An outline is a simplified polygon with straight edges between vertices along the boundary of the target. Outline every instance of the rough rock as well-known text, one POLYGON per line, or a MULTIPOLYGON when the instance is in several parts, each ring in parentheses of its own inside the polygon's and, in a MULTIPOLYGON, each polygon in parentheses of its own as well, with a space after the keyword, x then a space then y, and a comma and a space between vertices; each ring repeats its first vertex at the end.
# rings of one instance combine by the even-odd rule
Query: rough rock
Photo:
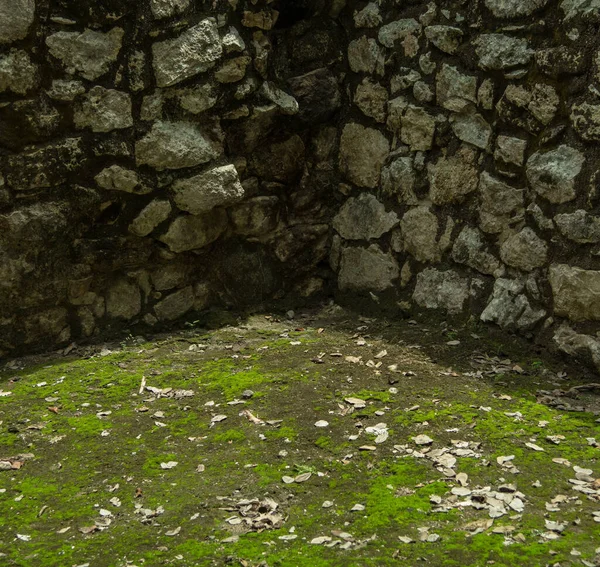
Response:
POLYGON ((500 250, 500 254, 503 261, 510 266, 525 271, 530 271, 544 266, 547 260, 548 254, 548 246, 531 228, 527 227, 506 239, 502 245, 500 250))
POLYGON ((172 321, 181 317, 193 308, 195 301, 194 291, 192 286, 188 286, 169 295, 157 303, 153 309, 159 321, 172 321))
POLYGON ((575 182, 585 162, 585 156, 576 149, 564 144, 553 150, 546 152, 537 152, 532 155, 527 162, 526 172, 531 187, 540 195, 552 203, 559 204, 572 200, 576 197, 575 182))
POLYGON ((507 329, 529 330, 545 317, 546 311, 542 309, 536 309, 532 308, 528 299, 524 293, 525 285, 520 281, 500 278, 496 280, 490 300, 480 317, 481 321, 495 323, 501 327, 507 329))
POLYGON ((585 210, 580 209, 572 213, 559 214, 554 217, 554 221, 561 234, 567 238, 580 244, 595 243, 600 242, 600 218, 596 216, 591 215, 585 210))
POLYGON ((177 14, 186 10, 189 6, 191 0, 151 0, 150 5, 153 16, 157 19, 170 18, 177 14))
POLYGON ((451 314, 457 314, 462 311, 465 303, 469 296, 469 283, 467 279, 460 277, 455 271, 439 271, 433 268, 427 268, 417 275, 417 282, 413 295, 413 299, 419 306, 431 309, 441 309, 446 311, 451 314))
POLYGON ((179 91, 178 96, 181 107, 188 112, 195 114, 200 114, 214 107, 218 100, 216 91, 212 85, 208 83, 207 84, 199 85, 179 91))
POLYGON ((600 320, 600 271, 587 270, 564 264, 552 264, 549 271, 549 279, 554 299, 554 310, 557 315, 566 317, 574 321, 600 320))
POLYGON ((207 214, 201 215, 181 215, 174 220, 165 234, 159 237, 159 240, 163 242, 169 247, 172 252, 179 253, 192 250, 202 249, 216 240, 221 236, 226 229, 228 224, 227 213, 222 209, 216 209, 207 214))
POLYGON ((401 120, 401 136, 402 142, 410 146, 412 151, 426 151, 432 148, 436 125, 435 118, 428 113, 424 108, 409 105, 401 120))
POLYGON ((129 227, 129 232, 138 236, 144 237, 150 234, 157 227, 168 218, 172 210, 172 207, 169 201, 156 199, 150 202, 139 214, 132 222, 129 227))
POLYGON ((395 197, 400 204, 415 205, 419 203, 414 191, 416 180, 416 174, 413 165, 413 158, 409 156, 396 158, 388 165, 383 168, 381 175, 381 187, 384 194, 390 197, 395 197))
POLYGON ((587 17, 590 16, 597 16, 600 12, 600 0, 563 0, 560 5, 565 14, 567 20, 579 16, 587 17))
POLYGON ((473 107, 469 107, 464 111, 456 114, 451 117, 451 122, 452 128, 455 134, 460 140, 484 150, 488 148, 492 134, 492 129, 488 122, 484 119, 482 115, 476 112, 473 107))
POLYGON ((553 340, 559 350, 570 356, 578 357, 584 360, 588 360, 596 366, 596 369, 600 371, 600 343, 595 337, 575 332, 567 323, 563 323, 554 334, 553 340))
POLYGON ((476 161, 478 153, 463 146, 455 155, 448 157, 441 156, 436 163, 428 165, 428 177, 430 185, 430 196, 433 204, 440 205, 463 201, 466 196, 477 189, 479 181, 476 161))
POLYGON ((423 26, 416 20, 411 18, 409 19, 402 19, 394 21, 381 27, 378 36, 379 42, 384 46, 388 48, 393 48, 396 42, 404 39, 409 35, 419 35, 423 26))
POLYGON ((585 102, 584 103, 572 105, 571 120, 575 129, 582 139, 591 142, 600 142, 600 104, 592 104, 585 102))
POLYGON ((99 32, 88 29, 82 33, 76 32, 58 32, 47 37, 46 41, 50 54, 61 61, 67 73, 72 74, 76 73, 86 79, 92 81, 97 79, 109 71, 112 64, 116 61, 120 51, 125 30, 117 27, 106 33, 99 32))
POLYGON ((155 43, 153 47, 153 62, 157 85, 161 87, 171 86, 212 68, 221 57, 223 53, 223 49, 220 38, 216 21, 212 18, 207 18, 184 32, 178 38, 155 43))
POLYGON ((210 137, 198 127, 191 123, 183 122, 161 122, 154 123, 150 132, 135 144, 136 161, 138 165, 148 165, 159 171, 167 169, 178 169, 195 166, 212 161, 221 155, 222 147, 221 142, 210 137))
POLYGON ((503 274, 503 267, 499 260, 492 254, 488 250, 482 234, 478 229, 467 226, 461 231, 454 244, 452 251, 452 257, 454 261, 460 264, 464 264, 484 274, 493 275, 497 277, 503 274))
POLYGON ((454 54, 457 50, 462 42, 463 34, 462 30, 456 27, 441 25, 436 25, 425 28, 425 34, 428 40, 436 47, 445 53, 454 54))
POLYGON ((449 110, 456 111, 463 110, 468 104, 477 102, 477 77, 463 74, 457 68, 444 63, 436 78, 436 95, 438 104, 449 110))
POLYGON ((548 0, 485 0, 485 5, 496 17, 508 19, 531 15, 536 11, 544 7, 548 4, 548 0))
POLYGON ((140 313, 142 305, 141 295, 139 287, 135 283, 122 279, 114 283, 108 290, 106 297, 106 312, 110 317, 128 320, 132 319, 140 313))
POLYGON ((33 23, 35 14, 35 0, 0 0, 0 44, 5 44, 26 38, 33 23))
POLYGON ((280 203, 279 198, 275 196, 260 196, 249 200, 234 207, 230 210, 230 217, 234 230, 238 234, 248 236, 261 236, 270 233, 276 229, 279 223, 280 203))
POLYGON ((349 181, 361 187, 374 188, 379 184, 382 167, 390 152, 390 144, 385 136, 377 130, 354 123, 350 123, 345 126, 341 136, 339 162, 339 166, 341 171, 349 181))
POLYGON ((515 188, 491 176, 486 172, 482 172, 480 179, 479 188, 481 197, 480 214, 480 227, 484 232, 494 234, 501 233, 510 226, 523 221, 525 216, 524 203, 524 190, 515 188))
POLYGON ((439 224, 437 218, 428 207, 420 206, 411 209, 404 215, 400 223, 405 251, 412 255, 417 261, 426 263, 439 261, 441 254, 438 239, 439 224))
POLYGON ((530 49, 527 40, 502 34, 493 33, 491 34, 482 34, 473 42, 476 47, 476 53, 479 58, 479 67, 485 70, 501 70, 517 66, 524 65, 529 63, 534 54, 534 50, 530 49))
POLYGON ((145 194, 151 192, 151 188, 143 186, 140 177, 135 171, 127 169, 117 165, 114 165, 102 170, 99 174, 95 176, 95 180, 99 187, 108 190, 113 190, 122 191, 135 194, 145 194))
POLYGON ((195 215, 205 213, 219 206, 227 207, 244 199, 245 193, 239 179, 238 172, 233 164, 221 167, 216 167, 194 177, 179 180, 173 184, 172 189, 174 201, 178 208, 195 215))
POLYGON ((358 86, 354 98, 354 102, 366 116, 370 117, 381 123, 385 122, 386 118, 386 112, 388 100, 388 91, 384 87, 365 78, 358 86))
POLYGON ((361 193, 357 198, 352 197, 346 201, 333 221, 333 228, 339 233, 342 238, 349 240, 367 240, 379 238, 397 225, 399 220, 395 212, 386 212, 385 207, 376 197, 368 193, 361 193))
POLYGON ((399 276, 399 267, 397 262, 390 253, 384 253, 377 245, 373 244, 367 248, 349 247, 344 248, 341 255, 338 284, 341 291, 368 291, 381 292, 392 287, 394 282, 399 276))
POLYGON ((74 122, 77 128, 89 127, 94 132, 109 132, 116 129, 123 129, 133 126, 132 105, 130 96, 126 93, 114 90, 106 89, 100 86, 95 86, 80 101, 75 107, 74 114, 74 122))
POLYGON ((511 164, 520 167, 524 165, 525 159, 525 154, 527 146, 527 141, 520 138, 500 135, 496 140, 496 148, 494 153, 494 157, 496 161, 507 164, 511 164))
POLYGON ((384 56, 381 48, 375 39, 362 36, 360 38, 351 42, 348 49, 348 59, 351 70, 356 73, 364 72, 372 75, 376 72, 383 75, 384 60, 384 56))
POLYGON ((10 91, 17 94, 24 95, 28 92, 37 87, 39 82, 39 76, 37 66, 33 64, 29 56, 25 51, 13 50, 6 54, 0 56, 0 93, 10 91))

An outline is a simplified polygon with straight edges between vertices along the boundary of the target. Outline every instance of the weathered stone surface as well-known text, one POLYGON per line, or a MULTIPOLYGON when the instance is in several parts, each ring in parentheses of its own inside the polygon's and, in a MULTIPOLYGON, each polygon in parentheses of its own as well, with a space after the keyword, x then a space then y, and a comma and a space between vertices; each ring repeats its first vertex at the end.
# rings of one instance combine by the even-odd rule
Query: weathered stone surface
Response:
POLYGON ((462 311, 465 303, 469 296, 469 283, 467 279, 460 277, 455 271, 439 271, 433 268, 427 268, 418 274, 416 286, 413 295, 413 299, 419 306, 431 309, 441 309, 446 311, 451 314, 457 314, 462 311))
POLYGON ((35 0, 0 0, 0 44, 7 44, 24 38, 28 35, 30 28, 33 23, 35 14, 35 0))
POLYGON ((525 65, 529 63, 535 51, 529 48, 528 40, 505 35, 493 33, 494 34, 482 34, 473 42, 476 47, 476 52, 479 58, 479 66, 485 70, 501 70, 521 65, 525 65))
POLYGON ((400 19, 385 25, 380 28, 378 36, 379 42, 384 46, 388 48, 393 48, 396 42, 404 39, 409 35, 420 34, 422 27, 418 21, 414 19, 400 19))
POLYGON ((379 184, 382 167, 389 154, 390 145, 386 137, 377 130, 365 127, 355 123, 350 123, 345 126, 341 137, 339 163, 340 170, 349 181, 361 187, 374 188, 379 184))
POLYGON ((180 209, 195 215, 205 213, 219 206, 225 207, 241 201, 244 197, 245 193, 239 179, 238 173, 234 165, 228 165, 211 169, 201 174, 188 179, 178 180, 172 187, 175 203, 180 209))
POLYGON ((485 5, 496 17, 503 18, 513 18, 530 15, 536 11, 544 7, 548 4, 548 0, 485 0, 485 5))
POLYGON ((333 226, 342 238, 349 240, 368 240, 378 238, 387 233, 398 224, 399 220, 394 212, 386 212, 385 207, 374 195, 363 193, 357 198, 352 197, 346 201, 333 221, 333 226))
POLYGON ((449 110, 455 111, 459 111, 465 108, 468 104, 477 102, 477 77, 466 75, 460 72, 457 68, 444 63, 436 79, 436 94, 438 104, 449 110))
POLYGON ((26 318, 23 322, 23 330, 26 344, 34 344, 40 341, 46 341, 50 338, 60 344, 64 343, 70 339, 71 331, 68 321, 68 311, 64 308, 58 307, 41 311, 26 318))
POLYGON ((354 102, 361 110, 365 115, 370 117, 381 123, 385 122, 386 118, 386 112, 388 100, 388 94, 387 89, 377 83, 373 82, 366 77, 358 86, 354 98, 354 102))
POLYGON ((399 157, 383 168, 381 175, 381 186, 383 193, 387 196, 395 196, 400 204, 417 205, 418 201, 414 191, 416 180, 416 174, 413 165, 413 158, 409 156, 399 157))
POLYGON ((401 120, 401 138, 404 143, 410 146, 412 151, 422 151, 431 150, 436 128, 435 118, 428 113, 425 109, 411 105, 409 105, 401 120))
POLYGON ((129 227, 129 232, 138 236, 144 237, 150 234, 157 227, 168 218, 172 210, 172 207, 169 201, 156 199, 150 202, 131 223, 129 227))
POLYGON ((278 198, 274 196, 261 196, 249 200, 239 205, 232 208, 229 213, 234 230, 237 234, 248 236, 259 236, 271 233, 275 230, 279 222, 280 203, 278 198))
POLYGON ((473 107, 468 107, 465 111, 458 113, 451 117, 451 122, 452 128, 455 134, 460 140, 484 150, 488 148, 492 134, 492 129, 488 122, 484 119, 482 115, 476 112, 473 107))
POLYGON ((574 321, 600 320, 600 271, 585 270, 580 268, 563 264, 553 264, 549 271, 549 279, 554 299, 554 310, 557 315, 566 317, 574 321))
POLYGON ((476 161, 477 153, 469 148, 463 147, 454 155, 450 157, 440 157, 436 163, 428 165, 428 175, 430 186, 430 196, 433 203, 439 205, 463 201, 466 196, 477 189, 479 181, 476 161))
POLYGON ((186 10, 189 6, 191 0, 151 0, 150 5, 153 14, 156 19, 170 18, 171 17, 186 10))
POLYGON ((527 146, 527 141, 520 138, 500 135, 496 141, 496 148, 494 154, 495 160, 502 163, 511 164, 519 167, 524 165, 525 159, 525 153, 527 146))
POLYGON ((383 74, 384 60, 384 56, 381 48, 375 39, 362 36, 360 38, 351 42, 348 49, 348 59, 351 70, 356 73, 365 72, 363 73, 373 74, 377 71, 379 74, 383 74))
POLYGON ((503 261, 510 266, 525 271, 529 271, 544 266, 547 260, 548 252, 548 245, 531 229, 527 227, 521 231, 507 238, 502 245, 500 250, 500 254, 503 261))
POLYGON ((399 276, 399 266, 391 254, 383 252, 377 245, 373 244, 369 248, 345 247, 342 252, 338 280, 339 288, 343 291, 374 291, 381 292, 392 287, 394 282, 399 276))
POLYGON ((553 341, 560 350, 570 356, 574 356, 593 363, 600 372, 600 342, 594 337, 587 335, 578 333, 571 328, 567 323, 563 323, 555 333, 553 337, 553 341))
POLYGON ((54 100, 65 102, 72 102, 77 96, 85 93, 86 89, 82 81, 57 79, 52 82, 52 87, 47 92, 48 96, 54 100))
POLYGON ((563 0, 560 5, 565 14, 567 20, 579 16, 587 17, 600 14, 600 0, 563 0))
POLYGON ((195 114, 200 114, 214 107, 218 100, 216 91, 212 85, 208 83, 207 84, 199 85, 186 89, 182 89, 178 94, 179 100, 182 108, 188 112, 195 114))
MULTIPOLYGON (((269 101, 276 105, 282 114, 290 116, 298 114, 299 110, 299 102, 292 96, 268 81, 265 81, 260 90, 261 95, 269 101)), ((248 58, 248 63, 250 63, 252 59, 248 58)))
POLYGON ((114 283, 108 290, 106 297, 106 313, 110 317, 127 320, 131 320, 140 313, 142 305, 141 295, 139 287, 135 283, 122 279, 114 283))
POLYGON ((500 278, 496 280, 490 301, 480 317, 481 321, 495 323, 501 327, 507 329, 529 330, 545 317, 546 311, 542 309, 536 309, 532 308, 528 299, 524 293, 525 285, 520 281, 500 278))
POLYGON ((410 209, 403 217, 400 224, 402 233, 403 243, 404 250, 413 256, 417 261, 426 263, 439 261, 441 254, 438 239, 439 224, 437 218, 428 207, 422 206, 410 209))
POLYGON ((503 267, 499 260, 492 254, 488 250, 482 234, 478 229, 466 226, 461 232, 454 243, 452 251, 452 257, 454 261, 460 264, 464 264, 484 274, 493 275, 497 277, 503 274, 503 267))
POLYGON ((586 102, 572 106, 571 119, 574 127, 577 132, 585 141, 596 142, 600 141, 600 104, 592 104, 586 102))
POLYGON ((17 94, 24 95, 28 92, 37 87, 39 82, 39 76, 37 66, 33 64, 29 56, 25 51, 17 50, 13 50, 6 54, 0 56, 0 93, 10 91, 17 94))
POLYGON ((207 214, 201 215, 182 215, 176 218, 171 224, 167 232, 158 238, 163 242, 175 253, 179 253, 192 250, 202 249, 219 238, 227 228, 227 213, 222 209, 216 209, 207 214))
POLYGON ((97 79, 109 71, 110 67, 116 60, 121 49, 124 30, 117 27, 106 33, 99 32, 88 29, 82 33, 76 32, 58 32, 46 38, 46 43, 52 56, 60 60, 68 74, 78 74, 89 81, 97 79))
POLYGON ((108 190, 114 190, 137 194, 145 194, 151 192, 150 188, 143 186, 140 177, 136 172, 117 165, 114 165, 102 170, 95 178, 95 180, 99 187, 108 190))
POLYGON ((362 10, 354 12, 354 23, 357 28, 372 28, 382 24, 382 19, 379 7, 375 2, 370 2, 362 10))
POLYGON ((580 244, 595 243, 600 242, 600 218, 589 214, 584 210, 580 209, 572 213, 555 215, 554 221, 561 234, 567 238, 580 244))
POLYGON ((166 296, 154 306, 154 311, 159 321, 172 321, 181 317, 193 308, 195 302, 195 298, 192 285, 166 296))
POLYGON ((486 172, 482 172, 480 179, 479 187, 481 198, 480 213, 480 227, 484 232, 493 234, 502 233, 507 227, 523 221, 525 216, 524 203, 524 190, 515 188, 491 176, 486 172))
POLYGON ((155 43, 153 47, 153 62, 157 85, 161 87, 171 86, 212 68, 223 54, 223 50, 216 22, 213 18, 207 18, 181 34, 178 38, 155 43))
POLYGON ((138 165, 148 165, 159 171, 167 169, 178 169, 196 166, 214 160, 222 154, 222 144, 193 124, 185 122, 156 122, 150 132, 135 144, 136 160, 138 165))
POLYGON ((463 34, 462 30, 456 27, 441 25, 435 25, 425 28, 425 34, 428 40, 436 47, 442 51, 449 54, 454 54, 457 50, 462 42, 463 34))
POLYGON ((584 155, 573 147, 562 145, 554 150, 547 152, 537 152, 531 156, 527 162, 527 177, 532 188, 540 195, 552 203, 559 204, 572 200, 576 197, 575 182, 585 162, 584 155))
POLYGON ((116 129, 123 129, 133 126, 132 106, 130 96, 126 93, 114 90, 109 90, 97 85, 91 89, 86 96, 82 98, 75 108, 74 115, 74 122, 77 128, 89 127, 94 132, 109 132, 116 129))
MULTIPOLYGON (((214 74, 215 79, 220 83, 226 84, 240 82, 246 75, 247 69, 252 60, 249 56, 244 55, 224 61, 214 74)), ((287 96, 279 89, 269 88, 269 84, 265 82, 266 88, 267 98, 273 99, 280 107, 285 114, 295 114, 298 110, 297 102, 291 97, 287 96)))

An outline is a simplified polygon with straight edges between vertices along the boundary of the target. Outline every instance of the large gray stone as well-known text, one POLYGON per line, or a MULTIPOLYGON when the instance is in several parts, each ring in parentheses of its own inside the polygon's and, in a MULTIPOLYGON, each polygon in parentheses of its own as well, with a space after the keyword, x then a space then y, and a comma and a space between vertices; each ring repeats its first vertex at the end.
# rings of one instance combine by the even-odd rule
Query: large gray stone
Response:
POLYGON ((477 152, 469 148, 463 147, 454 155, 450 157, 442 156, 433 164, 428 164, 428 177, 430 185, 430 196, 433 203, 437 205, 442 205, 451 203, 462 202, 466 196, 476 190, 479 182, 477 160, 477 152))
POLYGON ((582 139, 591 142, 600 142, 600 104, 592 104, 585 102, 573 105, 571 115, 572 122, 575 129, 582 139))
POLYGON ((436 125, 435 118, 423 108, 409 105, 401 119, 401 138, 404 143, 410 146, 412 151, 426 151, 432 148, 436 125))
POLYGON ((500 254, 503 261, 510 266, 525 271, 531 271, 546 264, 548 253, 548 244, 536 235, 536 234, 531 228, 527 227, 506 239, 502 245, 500 250, 500 254))
POLYGON ((95 176, 95 180, 99 187, 108 190, 113 190, 122 191, 135 194, 145 194, 151 192, 150 188, 143 186, 140 177, 135 171, 127 169, 117 165, 113 165, 102 170, 99 174, 95 176))
POLYGON ((438 104, 449 110, 456 111, 461 111, 470 103, 477 103, 477 77, 463 74, 457 68, 444 63, 436 78, 436 95, 438 104))
POLYGON ((195 215, 205 213, 219 206, 229 206, 242 200, 245 193, 239 179, 238 172, 233 164, 221 167, 216 167, 191 178, 179 180, 173 184, 172 189, 175 203, 180 209, 195 215))
POLYGON ((0 0, 0 44, 7 44, 25 38, 28 34, 34 19, 35 13, 35 0, 0 0))
POLYGON ((223 54, 223 50, 215 18, 207 18, 184 32, 178 38, 155 43, 153 47, 153 62, 156 79, 158 87, 167 87, 180 82, 212 68, 223 54))
POLYGON ((77 128, 89 127, 94 132, 109 132, 116 129, 123 129, 133 126, 132 105, 130 96, 126 93, 115 90, 106 89, 100 86, 94 86, 80 101, 74 108, 74 122, 77 128))
POLYGON ((92 81, 100 77, 109 71, 111 65, 116 61, 121 49, 124 30, 117 27, 106 33, 99 32, 88 29, 82 33, 76 32, 58 32, 46 38, 46 43, 52 56, 60 60, 68 73, 73 74, 77 73, 86 79, 92 81))
POLYGON ((182 215, 176 218, 171 224, 166 234, 162 235, 159 240, 166 244, 173 252, 178 253, 193 250, 202 249, 216 240, 221 236, 226 229, 228 224, 227 213, 222 209, 216 209, 207 214, 201 215, 182 215))
POLYGON ((567 323, 563 323, 555 333, 553 339, 559 350, 571 356, 577 357, 593 363, 600 372, 600 341, 595 337, 578 333, 571 328, 567 323))
POLYGON ((560 6, 565 14, 567 20, 578 16, 588 17, 600 14, 600 0, 563 0, 560 6))
POLYGON ((439 271, 433 268, 428 268, 418 274, 416 286, 413 295, 413 299, 419 306, 431 309, 441 309, 446 311, 451 314, 458 314, 463 310, 465 302, 469 296, 469 283, 467 279, 460 277, 455 271, 439 271))
POLYGON ((464 264, 484 274, 493 275, 497 277, 503 274, 503 267, 499 260, 492 254, 488 250, 482 234, 478 229, 466 226, 461 232, 454 243, 452 251, 452 257, 454 261, 460 264, 464 264))
POLYGON ((339 288, 343 291, 376 291, 381 292, 392 287, 394 282, 399 276, 399 265, 390 253, 384 253, 377 245, 373 244, 367 248, 348 247, 343 249, 341 257, 338 281, 339 288))
POLYGON ((555 264, 550 267, 549 274, 549 279, 554 299, 554 310, 557 315, 566 317, 574 321, 600 320, 600 271, 585 270, 580 268, 563 264, 555 264))
POLYGON ((505 329, 527 330, 533 327, 546 316, 546 311, 542 309, 533 309, 527 297, 524 293, 524 284, 517 280, 499 278, 495 282, 492 295, 487 306, 480 316, 482 321, 495 323, 505 329))
POLYGON ((385 207, 374 195, 363 193, 357 198, 351 198, 346 201, 333 221, 333 226, 342 238, 349 240, 367 240, 379 238, 388 232, 398 224, 399 220, 394 212, 386 212, 385 207))
POLYGON ((462 30, 459 28, 443 25, 436 25, 425 28, 425 34, 428 40, 436 47, 442 51, 449 54, 454 54, 462 42, 463 34, 462 30))
POLYGON ((366 77, 357 87, 354 98, 354 102, 365 115, 372 118, 381 123, 385 122, 386 118, 386 112, 388 100, 388 92, 386 88, 379 84, 373 82, 366 77))
POLYGON ((485 70, 501 70, 517 66, 528 64, 536 51, 529 48, 528 40, 501 34, 493 33, 491 34, 482 34, 473 42, 476 47, 476 53, 479 58, 479 67, 485 70))
POLYGON ((428 207, 420 206, 411 209, 404 215, 401 221, 401 226, 404 250, 410 254, 419 262, 435 262, 439 261, 441 254, 438 238, 439 225, 437 217, 432 213, 428 207))
POLYGON ((220 156, 223 150, 221 142, 211 137, 194 124, 185 122, 160 122, 154 124, 150 132, 143 138, 136 142, 135 148, 137 165, 148 165, 159 171, 167 169, 178 169, 192 167, 209 162, 220 156))
POLYGON ((537 152, 531 156, 527 162, 527 177, 532 188, 540 195, 552 203, 559 204, 572 200, 576 197, 575 182, 582 169, 585 159, 584 155, 576 149, 566 145, 562 145, 554 150, 547 152, 537 152))
POLYGON ((584 210, 580 209, 572 213, 559 214, 554 217, 554 221, 562 235, 571 240, 580 244, 592 243, 596 243, 600 242, 600 218, 589 214, 584 210))
POLYGON ((404 39, 409 35, 419 35, 423 26, 415 19, 410 18, 408 19, 402 19, 394 21, 381 27, 378 36, 379 42, 387 48, 393 48, 396 42, 398 42, 404 39))
POLYGON ((177 14, 186 10, 189 6, 191 0, 151 0, 150 6, 154 17, 157 19, 170 18, 177 14))
POLYGON ((183 316, 194 306, 195 298, 192 285, 168 295, 154 306, 154 311, 159 321, 173 321, 183 316))
POLYGON ((0 93, 10 91, 17 94, 24 95, 38 86, 39 82, 38 68, 31 60, 29 56, 25 51, 17 50, 13 50, 8 53, 0 56, 0 93))
POLYGON ((481 205, 479 210, 480 226, 484 232, 494 234, 501 233, 508 227, 524 220, 525 215, 524 204, 524 190, 515 188, 491 176, 486 172, 482 172, 480 179, 479 187, 481 198, 481 205))
POLYGON ((377 43, 375 39, 363 36, 350 42, 348 50, 348 59, 351 70, 356 73, 364 73, 373 74, 376 72, 383 75, 384 65, 384 55, 382 49, 377 43))
POLYGON ((168 218, 172 210, 170 202, 166 200, 155 199, 148 204, 131 223, 128 230, 133 234, 142 237, 149 235, 157 227, 168 218))
POLYGON ((548 4, 548 0, 485 0, 485 5, 496 17, 509 19, 523 16, 527 16, 544 7, 548 4))
POLYGON ((140 290, 137 284, 124 279, 121 279, 114 283, 108 290, 106 297, 106 311, 109 317, 130 320, 137 316, 140 312, 142 303, 140 290))
POLYGON ((409 156, 403 156, 395 159, 388 165, 383 168, 381 174, 381 186, 383 193, 387 196, 396 198, 400 204, 414 205, 418 205, 418 200, 414 191, 416 182, 416 173, 413 164, 413 158, 409 156))
POLYGON ((374 188, 379 184, 382 167, 390 152, 390 143, 384 135, 377 130, 354 123, 350 123, 345 126, 341 137, 339 163, 341 171, 349 181, 361 187, 374 188))
POLYGON ((484 150, 488 148, 492 134, 492 129, 488 122, 484 119, 482 115, 476 112, 473 107, 467 107, 464 111, 456 114, 451 117, 451 122, 452 128, 455 134, 460 140, 484 150))

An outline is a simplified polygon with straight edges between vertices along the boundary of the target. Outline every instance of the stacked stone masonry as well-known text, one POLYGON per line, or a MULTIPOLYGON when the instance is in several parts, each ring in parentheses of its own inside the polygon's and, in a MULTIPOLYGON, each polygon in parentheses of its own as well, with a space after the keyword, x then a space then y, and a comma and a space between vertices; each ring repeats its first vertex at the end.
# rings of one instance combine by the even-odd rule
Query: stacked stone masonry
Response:
POLYGON ((361 299, 393 315, 418 308, 456 317, 471 317, 538 338, 569 354, 600 362, 600 0, 119 0, 67 2, 63 0, 0 0, 0 355, 70 342, 124 327, 156 328, 193 317, 212 306, 237 308, 287 296, 299 300, 333 292, 341 300, 361 299))

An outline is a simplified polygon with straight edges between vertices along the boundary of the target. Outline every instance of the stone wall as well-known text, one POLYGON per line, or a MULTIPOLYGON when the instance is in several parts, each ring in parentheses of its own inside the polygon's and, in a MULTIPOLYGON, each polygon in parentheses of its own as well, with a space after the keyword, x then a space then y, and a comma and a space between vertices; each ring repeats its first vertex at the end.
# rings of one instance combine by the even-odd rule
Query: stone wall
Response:
POLYGON ((388 311, 430 309, 456 317, 470 316, 553 343, 564 351, 600 361, 600 261, 600 0, 361 0, 160 0, 128 1, 0 0, 0 351, 59 343, 132 324, 161 326, 216 305, 237 307, 281 297, 305 298, 335 290, 340 299, 360 300, 388 311))

